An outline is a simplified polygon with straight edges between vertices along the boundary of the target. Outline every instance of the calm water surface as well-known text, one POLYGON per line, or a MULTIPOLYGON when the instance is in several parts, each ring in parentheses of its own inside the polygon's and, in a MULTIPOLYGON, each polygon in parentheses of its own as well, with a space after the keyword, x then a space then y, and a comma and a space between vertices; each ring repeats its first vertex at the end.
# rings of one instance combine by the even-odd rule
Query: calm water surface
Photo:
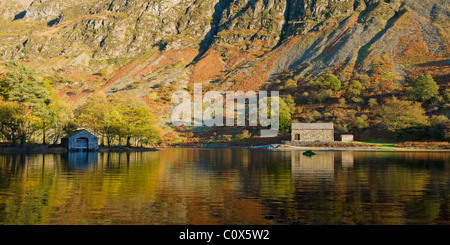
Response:
POLYGON ((215 224, 405 224, 450 224, 450 152, 319 152, 313 157, 303 156, 301 151, 279 151, 236 149, 181 149, 164 149, 158 152, 132 153, 87 153, 36 155, 0 155, 0 224, 215 224))

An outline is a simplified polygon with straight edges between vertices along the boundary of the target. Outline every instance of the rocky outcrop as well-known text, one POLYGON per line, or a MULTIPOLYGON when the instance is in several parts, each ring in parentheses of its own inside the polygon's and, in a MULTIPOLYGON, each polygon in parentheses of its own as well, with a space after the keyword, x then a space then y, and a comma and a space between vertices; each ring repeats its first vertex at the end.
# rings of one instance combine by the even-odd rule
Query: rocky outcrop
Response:
POLYGON ((2 19, 5 21, 11 21, 15 19, 19 19, 23 18, 26 14, 26 10, 33 0, 20 0, 14 1, 4 0, 0 0, 0 19, 2 19))

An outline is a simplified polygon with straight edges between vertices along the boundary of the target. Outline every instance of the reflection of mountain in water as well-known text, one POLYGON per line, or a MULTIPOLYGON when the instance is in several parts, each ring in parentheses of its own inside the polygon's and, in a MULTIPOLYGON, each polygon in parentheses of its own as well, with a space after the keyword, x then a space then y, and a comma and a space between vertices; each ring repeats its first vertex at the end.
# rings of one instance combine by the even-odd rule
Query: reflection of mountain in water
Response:
POLYGON ((292 175, 296 178, 317 178, 333 180, 334 176, 334 152, 318 152, 313 156, 307 156, 303 155, 301 151, 293 151, 291 155, 291 161, 292 175))

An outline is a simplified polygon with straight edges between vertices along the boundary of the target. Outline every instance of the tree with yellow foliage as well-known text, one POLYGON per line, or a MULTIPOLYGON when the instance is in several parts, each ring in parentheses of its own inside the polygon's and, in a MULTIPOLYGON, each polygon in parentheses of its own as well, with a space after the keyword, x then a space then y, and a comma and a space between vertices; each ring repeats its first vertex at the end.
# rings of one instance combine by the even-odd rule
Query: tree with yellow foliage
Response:
POLYGON ((377 112, 380 120, 379 121, 382 127, 396 134, 396 140, 398 140, 404 133, 409 132, 413 132, 418 130, 422 130, 430 124, 428 116, 425 114, 425 110, 422 108, 420 103, 411 101, 404 100, 400 100, 395 97, 391 98, 392 99, 387 99, 377 112))

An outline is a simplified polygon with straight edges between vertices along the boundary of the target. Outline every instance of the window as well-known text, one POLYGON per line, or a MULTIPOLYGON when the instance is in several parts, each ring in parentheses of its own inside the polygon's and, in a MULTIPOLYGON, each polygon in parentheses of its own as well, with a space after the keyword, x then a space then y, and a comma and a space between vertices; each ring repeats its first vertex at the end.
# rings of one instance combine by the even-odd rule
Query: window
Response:
POLYGON ((295 140, 300 141, 300 134, 296 134, 295 136, 295 140))

